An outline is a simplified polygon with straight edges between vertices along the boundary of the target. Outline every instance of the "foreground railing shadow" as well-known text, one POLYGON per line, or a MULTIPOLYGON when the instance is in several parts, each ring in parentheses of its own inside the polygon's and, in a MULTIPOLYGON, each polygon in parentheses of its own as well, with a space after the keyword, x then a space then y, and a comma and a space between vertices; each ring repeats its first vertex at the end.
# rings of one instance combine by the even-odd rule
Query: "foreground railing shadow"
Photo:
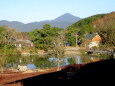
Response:
POLYGON ((111 82, 113 79, 115 75, 115 59, 112 59, 108 60, 104 60, 96 62, 83 65, 71 65, 66 67, 60 71, 55 72, 51 73, 38 76, 23 80, 23 82, 24 86, 38 86, 36 85, 47 86, 45 85, 51 86, 70 85, 70 86, 72 85, 79 84, 83 84, 83 82, 85 82, 89 83, 93 82, 98 84, 101 83, 105 84, 111 82))
POLYGON ((20 80, 15 81, 2 85, 1 83, 1 86, 14 86, 14 82, 15 84, 15 86, 72 86, 76 85, 77 86, 86 84, 84 85, 89 85, 93 86, 92 85, 91 83, 99 85, 101 84, 105 85, 109 83, 109 85, 111 86, 110 84, 114 84, 115 70, 115 59, 105 59, 107 60, 103 60, 95 62, 84 64, 78 64, 68 65, 64 67, 59 71, 46 73, 44 74, 33 76, 27 78, 23 78, 20 80), (20 81, 20 85, 19 83, 20 81))

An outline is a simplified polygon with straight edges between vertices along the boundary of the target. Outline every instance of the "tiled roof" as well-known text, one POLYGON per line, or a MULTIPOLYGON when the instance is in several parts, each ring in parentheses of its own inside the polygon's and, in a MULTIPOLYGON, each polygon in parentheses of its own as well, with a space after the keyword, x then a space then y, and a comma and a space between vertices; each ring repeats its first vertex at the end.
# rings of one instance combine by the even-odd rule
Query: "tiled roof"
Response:
POLYGON ((92 40, 97 34, 88 34, 88 36, 87 34, 85 38, 90 39, 88 40, 92 40))

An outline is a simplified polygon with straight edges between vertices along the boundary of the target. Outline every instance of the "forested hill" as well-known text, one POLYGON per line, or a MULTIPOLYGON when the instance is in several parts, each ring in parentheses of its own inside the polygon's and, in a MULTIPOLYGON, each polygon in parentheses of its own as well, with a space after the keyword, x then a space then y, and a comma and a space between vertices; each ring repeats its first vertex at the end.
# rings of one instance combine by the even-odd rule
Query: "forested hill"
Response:
POLYGON ((85 34, 85 33, 89 33, 94 31, 94 27, 93 27, 93 21, 95 21, 96 19, 100 18, 106 15, 106 14, 99 14, 79 20, 79 21, 71 25, 71 26, 67 27, 67 29, 68 31, 76 32, 76 31, 79 31, 81 35, 85 34), (79 29, 79 30, 76 30, 76 29, 79 29), (80 31, 79 30, 80 30, 80 31))
POLYGON ((82 42, 85 35, 91 33, 95 31, 93 23, 94 21, 106 15, 107 14, 100 14, 92 16, 91 16, 78 21, 79 22, 77 22, 66 28, 66 33, 67 31, 66 35, 67 37, 67 42, 71 44, 73 46, 75 46, 75 42, 76 44, 75 39, 75 34, 78 33, 79 34, 78 39, 78 40, 82 42))

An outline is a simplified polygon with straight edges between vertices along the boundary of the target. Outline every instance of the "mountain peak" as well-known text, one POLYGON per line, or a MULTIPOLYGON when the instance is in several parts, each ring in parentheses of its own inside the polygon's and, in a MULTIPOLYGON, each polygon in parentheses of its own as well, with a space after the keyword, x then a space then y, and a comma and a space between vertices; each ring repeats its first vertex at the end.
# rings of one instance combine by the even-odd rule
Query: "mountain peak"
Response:
POLYGON ((75 16, 69 13, 66 13, 60 16, 74 16, 75 18, 75 16))
POLYGON ((75 16, 69 13, 66 13, 62 15, 53 20, 54 21, 56 22, 61 21, 66 22, 64 21, 69 22, 76 22, 82 18, 80 18, 75 16))

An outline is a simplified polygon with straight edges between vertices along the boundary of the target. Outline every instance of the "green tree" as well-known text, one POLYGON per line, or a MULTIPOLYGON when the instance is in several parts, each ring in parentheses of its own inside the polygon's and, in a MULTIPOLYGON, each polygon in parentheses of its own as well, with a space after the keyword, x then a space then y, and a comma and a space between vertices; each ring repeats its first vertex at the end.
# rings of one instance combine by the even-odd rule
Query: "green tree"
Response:
POLYGON ((70 28, 72 27, 66 29, 68 30, 65 30, 66 32, 65 36, 66 34, 66 39, 67 43, 70 43, 72 47, 73 46, 76 46, 76 39, 75 35, 80 31, 80 28, 70 28))
POLYGON ((34 43, 36 47, 37 48, 47 50, 51 47, 52 43, 51 43, 54 38, 57 37, 58 33, 61 29, 60 28, 52 27, 48 24, 47 24, 43 26, 43 29, 36 29, 30 33, 30 36, 34 43))
POLYGON ((51 25, 50 24, 46 24, 43 26, 44 27, 42 28, 47 30, 51 28, 51 25))

